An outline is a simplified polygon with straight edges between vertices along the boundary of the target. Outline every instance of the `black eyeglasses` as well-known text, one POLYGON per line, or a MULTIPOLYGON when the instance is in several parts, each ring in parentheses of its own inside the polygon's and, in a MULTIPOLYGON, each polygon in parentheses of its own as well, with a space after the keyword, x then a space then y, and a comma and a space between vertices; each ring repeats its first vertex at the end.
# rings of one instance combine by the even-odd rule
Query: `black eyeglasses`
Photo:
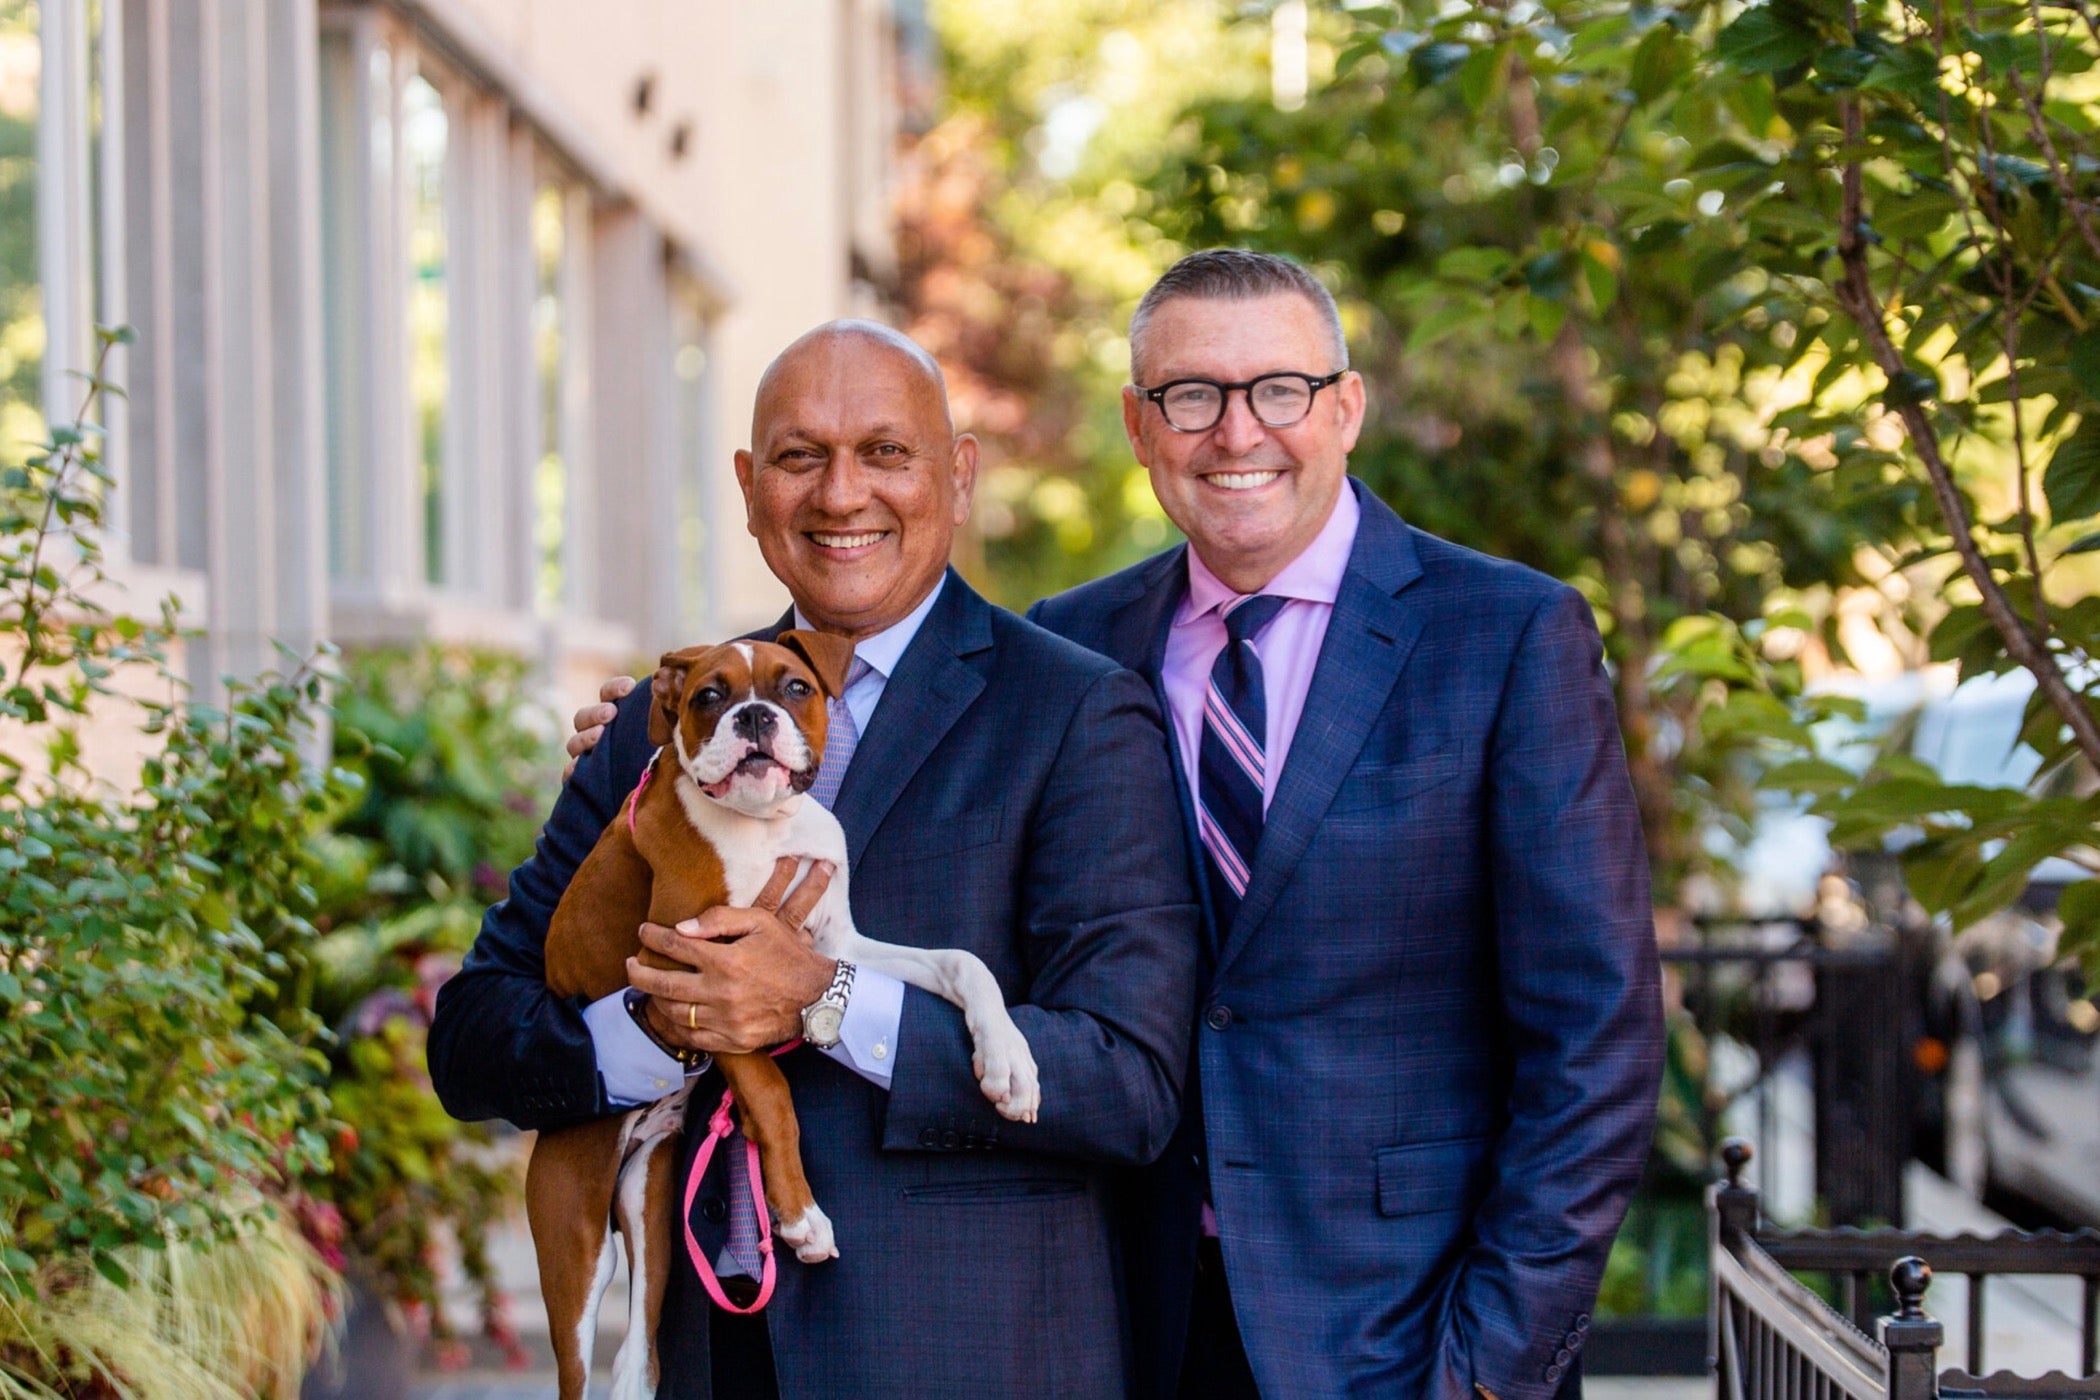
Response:
POLYGON ((1245 382, 1226 383, 1204 378, 1179 379, 1154 388, 1137 387, 1141 396, 1158 405, 1169 426, 1179 432, 1204 432, 1216 426, 1223 418, 1230 393, 1244 390, 1251 414, 1266 427, 1279 428, 1293 425, 1305 419, 1319 390, 1338 382, 1347 370, 1320 377, 1294 372, 1271 373, 1245 382))

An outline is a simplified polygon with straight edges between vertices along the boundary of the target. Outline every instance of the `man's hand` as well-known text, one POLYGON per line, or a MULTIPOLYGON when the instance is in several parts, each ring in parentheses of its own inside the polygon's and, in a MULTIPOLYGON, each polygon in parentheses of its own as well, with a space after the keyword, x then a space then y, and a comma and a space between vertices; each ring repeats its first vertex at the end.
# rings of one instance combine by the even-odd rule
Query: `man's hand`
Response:
POLYGON ((673 928, 645 923, 639 931, 644 947, 681 966, 667 970, 631 957, 627 965, 631 985, 651 997, 646 1013, 657 1034, 669 1043, 719 1053, 751 1053, 791 1039, 801 1033, 801 1011, 825 994, 837 970, 836 960, 819 955, 803 925, 827 888, 834 869, 827 861, 813 864, 807 876, 789 893, 799 862, 784 856, 750 909, 719 906, 673 928))
POLYGON ((607 680, 601 685, 598 703, 579 708, 572 720, 574 732, 564 746, 570 757, 563 771, 563 783, 568 780, 581 757, 595 747, 616 714, 616 702, 631 692, 636 682, 633 677, 619 676, 607 680))

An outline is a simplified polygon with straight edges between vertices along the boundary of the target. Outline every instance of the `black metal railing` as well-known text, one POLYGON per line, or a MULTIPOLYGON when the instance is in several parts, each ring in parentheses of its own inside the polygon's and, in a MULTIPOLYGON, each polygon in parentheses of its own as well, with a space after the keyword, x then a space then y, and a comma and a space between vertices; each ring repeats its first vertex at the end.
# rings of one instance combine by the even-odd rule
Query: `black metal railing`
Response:
POLYGON ((1711 1194, 1713 1290, 1709 1337, 1721 1400, 1806 1400, 1843 1396, 1858 1400, 1935 1400, 1939 1397, 2100 1397, 2095 1341, 2100 1339, 2100 1230, 2009 1232, 1987 1239, 1971 1236, 1946 1237, 1893 1229, 1770 1230, 1763 1227, 1757 1191, 1742 1185, 1742 1172, 1753 1156, 1749 1143, 1734 1138, 1721 1149, 1728 1176, 1711 1194), (2071 1276, 2083 1280, 2079 1376, 1984 1376, 1984 1284, 1988 1278, 2011 1276, 2071 1276), (1945 1327, 1922 1309, 1935 1267, 1970 1279, 1966 1369, 1941 1371, 1937 1365, 1945 1327), (1895 1310, 1874 1324, 1871 1282, 1884 1276, 1892 1288, 1895 1310), (1798 1274, 1821 1274, 1839 1281, 1836 1306, 1805 1285, 1798 1274))
MULTIPOLYGON (((1919 1033, 1919 1007, 1911 987, 1917 954, 1903 934, 1885 924, 1869 923, 1838 936, 1814 919, 1694 920, 1685 941, 1663 949, 1662 958, 1678 977, 1683 1003, 1702 1037, 1726 1034, 1750 1052, 1756 1067, 1753 1080, 1725 1097, 1752 1097, 1756 1105, 1754 1136, 1758 1150, 1770 1159, 1781 1142, 1772 1076, 1790 1056, 1804 1053, 1813 1079, 1814 1192, 1825 1217, 1841 1224, 1902 1223, 1903 1173, 1912 1153, 1918 1086, 1912 1050, 1919 1033)), ((1706 1142, 1720 1138, 1720 1095, 1700 1105, 1706 1142)))

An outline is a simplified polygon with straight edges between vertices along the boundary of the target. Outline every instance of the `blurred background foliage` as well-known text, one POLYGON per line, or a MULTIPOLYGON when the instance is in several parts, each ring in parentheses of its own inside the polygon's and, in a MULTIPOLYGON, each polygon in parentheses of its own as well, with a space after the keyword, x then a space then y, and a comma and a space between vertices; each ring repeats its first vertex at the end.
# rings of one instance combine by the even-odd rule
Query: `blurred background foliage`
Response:
MULTIPOLYGON (((2061 951, 2100 966, 2100 797, 2100 610, 2091 555, 2100 543, 2100 338, 2100 18, 2086 0, 1896 4, 1817 0, 1433 0, 1031 6, 944 0, 931 8, 947 52, 947 103, 910 154, 902 215, 907 323, 954 375, 960 418, 988 443, 978 514, 979 572, 1011 607, 1096 576, 1173 541, 1119 429, 1128 317, 1148 281, 1183 251, 1226 243, 1292 254, 1334 290, 1373 411, 1351 467, 1414 524, 1571 581, 1591 600, 1603 633, 1654 872, 1660 937, 1729 904, 1732 854, 1771 811, 1803 808, 1827 820, 1836 846, 1900 850, 1910 893, 1950 938, 2024 894, 2042 861, 2061 856, 2089 875, 2061 888, 2061 951), (1863 711, 1828 690, 1834 678, 1890 675, 1949 662, 1964 680, 2016 670, 2032 694, 2021 736, 2039 771, 1992 787, 1951 782, 1893 740, 1870 757, 1833 762, 1829 736, 1863 711)), ((1662 1146, 1606 1288, 1612 1308, 1697 1306, 1698 1206, 1718 1115, 1697 1036, 1677 1026, 1662 1146)))
POLYGON ((523 659, 502 652, 428 646, 360 652, 347 657, 333 698, 335 763, 347 780, 326 828, 310 844, 317 865, 312 1007, 334 1031, 327 1084, 337 1122, 327 1172, 311 1184, 321 1227, 359 1277, 441 1345, 441 1356, 458 1352, 458 1323, 443 1307, 444 1264, 454 1257, 476 1294, 484 1332, 517 1357, 518 1340, 488 1257, 487 1235, 521 1198, 516 1154, 497 1151, 498 1125, 457 1123, 442 1109, 427 1076, 425 1046, 437 990, 470 947, 486 906, 503 895, 507 874, 528 856, 558 778, 558 731, 523 659))

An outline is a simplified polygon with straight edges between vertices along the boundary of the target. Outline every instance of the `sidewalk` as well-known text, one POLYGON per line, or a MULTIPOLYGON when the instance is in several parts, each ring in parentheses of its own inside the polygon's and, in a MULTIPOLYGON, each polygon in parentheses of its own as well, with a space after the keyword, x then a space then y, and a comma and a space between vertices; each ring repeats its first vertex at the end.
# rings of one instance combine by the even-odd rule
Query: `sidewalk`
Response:
MULTIPOLYGON (((1988 1284, 1984 1359, 1987 1370, 2009 1369, 2029 1376, 2073 1365, 2076 1358, 2080 1285, 2077 1280, 2001 1279, 1988 1284)), ((552 1400, 554 1389, 551 1354, 530 1242, 521 1221, 491 1239, 491 1256, 499 1276, 513 1292, 513 1316, 535 1364, 530 1371, 516 1372, 480 1368, 453 1374, 425 1373, 413 1394, 415 1400, 552 1400)), ((1913 1228, 1930 1232, 1990 1234, 2009 1227, 2006 1221, 1970 1199, 1928 1169, 1913 1163, 1906 1177, 1907 1208, 1913 1228)), ((1715 1388, 1710 1378, 1591 1377, 1584 1382, 1587 1400, 1712 1400, 1715 1388)), ((1948 1344, 1941 1354, 1942 1367, 1965 1363, 1967 1279, 1942 1275, 1925 1299, 1928 1310, 1948 1324, 1948 1344)), ((625 1321, 625 1276, 614 1280, 601 1315, 606 1321, 596 1357, 597 1394, 603 1394, 625 1321)), ((455 1314, 465 1331, 479 1324, 465 1293, 454 1294, 455 1314)))

